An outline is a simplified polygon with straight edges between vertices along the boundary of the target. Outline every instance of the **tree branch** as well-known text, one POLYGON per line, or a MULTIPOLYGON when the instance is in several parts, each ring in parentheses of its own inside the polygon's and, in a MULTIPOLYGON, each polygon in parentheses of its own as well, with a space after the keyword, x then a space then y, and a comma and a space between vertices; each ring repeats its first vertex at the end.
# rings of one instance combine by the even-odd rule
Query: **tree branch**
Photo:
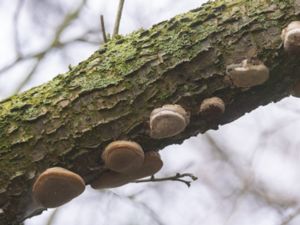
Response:
POLYGON ((181 182, 185 184, 189 187, 191 186, 191 182, 194 181, 196 181, 198 178, 192 174, 188 173, 182 173, 184 174, 177 173, 176 175, 162 178, 155 178, 154 175, 150 178, 148 179, 137 180, 132 182, 133 183, 138 183, 155 182, 172 181, 176 181, 181 182), (188 181, 181 178, 185 178, 186 177, 187 177, 193 180, 192 181, 188 181))
POLYGON ((116 17, 115 21, 114 30, 113 28, 113 33, 112 37, 116 36, 117 34, 118 36, 119 31, 120 23, 122 15, 123 8, 125 0, 119 0, 119 3, 116 17))
POLYGON ((18 4, 14 17, 14 21, 15 43, 17 55, 16 59, 12 62, 0 69, 0 74, 7 71, 17 64, 23 61, 31 59, 36 59, 36 62, 32 68, 28 73, 23 80, 17 87, 14 93, 18 93, 32 78, 34 76, 39 64, 43 61, 44 57, 54 49, 58 47, 62 47, 60 40, 62 34, 65 30, 71 23, 73 21, 77 18, 87 0, 82 0, 76 9, 72 12, 66 15, 63 21, 58 27, 54 36, 48 47, 41 51, 33 54, 22 55, 19 40, 18 27, 17 29, 19 15, 23 5, 25 1, 21 0, 18 4))
POLYGON ((101 14, 100 19, 101 27, 103 40, 105 44, 107 42, 107 38, 105 26, 104 20, 104 16, 102 15, 101 14))
POLYGON ((23 7, 26 0, 19 0, 17 4, 16 10, 15 10, 13 22, 14 24, 14 39, 15 49, 17 57, 21 57, 22 55, 21 47, 19 37, 19 31, 18 27, 19 21, 19 17, 23 7))

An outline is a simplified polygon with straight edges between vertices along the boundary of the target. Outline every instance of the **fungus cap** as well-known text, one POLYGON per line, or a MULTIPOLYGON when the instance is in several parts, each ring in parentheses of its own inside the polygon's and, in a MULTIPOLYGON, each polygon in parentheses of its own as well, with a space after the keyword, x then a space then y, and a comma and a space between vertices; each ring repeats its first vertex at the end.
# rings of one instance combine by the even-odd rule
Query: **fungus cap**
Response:
POLYGON ((160 108, 154 109, 151 114, 150 117, 150 123, 151 137, 154 138, 158 139, 170 137, 174 136, 180 133, 185 129, 189 122, 189 116, 185 109, 179 105, 173 104, 175 105, 165 105, 160 108))
POLYGON ((269 79, 269 70, 261 61, 252 59, 253 60, 249 60, 245 59, 247 60, 243 60, 241 64, 237 64, 229 65, 226 70, 228 76, 234 86, 244 88, 250 88, 248 87, 256 86, 262 84, 269 79))
POLYGON ((32 194, 36 201, 46 208, 54 208, 62 205, 70 201, 74 198, 80 195, 85 189, 85 183, 81 176, 66 169, 58 167, 54 167, 46 170, 41 174, 39 176, 35 182, 32 189, 32 194))
POLYGON ((124 174, 108 170, 110 171, 104 171, 104 172, 100 174, 100 176, 91 183, 91 187, 95 189, 99 189, 112 188, 119 187, 129 183, 129 182, 133 180, 128 176, 125 174, 124 174))
POLYGON ((145 153, 145 159, 143 164, 141 168, 130 175, 130 176, 133 180, 140 179, 146 177, 151 176, 158 172, 162 167, 163 166, 163 162, 160 157, 159 153, 155 151, 150 151, 145 153))
POLYGON ((120 173, 113 171, 110 170, 102 172, 99 177, 91 183, 91 187, 95 189, 113 188, 122 186, 127 184, 137 179, 140 179, 145 177, 150 176, 156 173, 162 168, 163 164, 163 163, 158 152, 152 151, 150 151, 145 153, 145 158, 142 166, 137 170, 130 172, 132 173, 126 174, 120 173))
POLYGON ((220 117, 225 111, 225 104, 223 100, 221 98, 217 97, 212 97, 203 100, 200 106, 200 110, 199 111, 202 116, 213 119, 220 117))
POLYGON ((293 53, 300 53, 300 21, 293 21, 284 29, 282 31, 281 38, 283 41, 285 51, 293 53))
POLYGON ((120 140, 122 141, 115 141, 109 144, 105 149, 102 154, 102 159, 104 160, 106 167, 114 171, 122 173, 129 173, 136 170, 142 166, 144 159, 144 153, 142 148, 138 143, 130 141, 124 141, 120 140))

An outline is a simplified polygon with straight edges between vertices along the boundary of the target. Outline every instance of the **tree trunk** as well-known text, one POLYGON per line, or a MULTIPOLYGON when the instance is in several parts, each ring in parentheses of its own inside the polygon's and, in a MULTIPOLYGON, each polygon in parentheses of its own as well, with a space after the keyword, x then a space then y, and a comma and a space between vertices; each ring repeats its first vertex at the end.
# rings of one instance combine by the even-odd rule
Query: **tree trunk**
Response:
POLYGON ((31 188, 34 181, 41 172, 50 167, 61 166, 80 174, 88 185, 104 167, 100 156, 104 147, 113 140, 122 139, 134 140, 143 147, 144 151, 161 149, 169 144, 180 143, 187 138, 210 129, 217 129, 218 125, 230 122, 257 107, 273 101, 277 101, 288 95, 290 87, 298 79, 296 75, 300 72, 299 59, 286 55, 283 51, 280 35, 283 28, 291 21, 299 19, 300 0, 254 0, 250 1, 234 0, 219 0, 205 4, 199 8, 160 23, 147 30, 140 30, 124 37, 118 36, 104 45, 90 57, 66 73, 45 84, 0 102, 0 224, 17 224, 25 218, 40 213, 32 210, 31 188), (152 139, 149 135, 149 115, 153 109, 171 103, 181 104, 191 115, 191 121, 185 131, 175 137, 162 139, 152 139), (237 88, 225 81, 226 67, 251 57, 256 57, 265 63, 270 70, 270 78, 264 84, 250 88, 237 88), (216 121, 207 120, 199 115, 199 105, 204 98, 217 96, 223 99, 226 104, 226 110, 220 120, 216 121))

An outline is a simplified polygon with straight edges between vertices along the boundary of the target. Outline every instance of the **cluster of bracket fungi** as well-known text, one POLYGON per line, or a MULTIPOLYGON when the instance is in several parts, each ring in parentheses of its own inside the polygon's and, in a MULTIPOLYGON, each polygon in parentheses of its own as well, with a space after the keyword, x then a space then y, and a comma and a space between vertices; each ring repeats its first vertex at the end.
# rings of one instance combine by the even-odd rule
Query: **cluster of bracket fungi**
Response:
MULTIPOLYGON (((112 188, 124 185, 138 179, 153 175, 162 168, 163 163, 158 152, 154 151, 144 152, 141 146, 136 142, 124 140, 111 142, 104 150, 101 156, 105 164, 106 170, 99 175, 90 185, 95 189, 112 188)), ((81 176, 64 168, 54 167, 46 170, 38 177, 33 186, 32 193, 34 200, 40 204, 40 206, 47 208, 53 208, 65 204, 82 193, 85 188, 85 182, 81 176)), ((179 134, 188 126, 190 118, 189 114, 182 106, 174 104, 169 104, 153 110, 150 115, 150 136, 154 139, 159 139, 172 137, 179 134)), ((226 71, 225 81, 229 81, 233 87, 242 88, 250 88, 261 84, 268 80, 269 76, 269 69, 264 63, 256 59, 245 59, 240 63, 227 66, 226 71)), ((290 53, 300 53, 300 21, 294 21, 287 26, 282 32, 281 36, 285 52, 290 53)), ((201 116, 208 120, 217 119, 225 112, 225 103, 220 97, 211 97, 203 100, 198 111, 201 116)), ((296 96, 300 96, 300 81, 292 91, 296 96)))

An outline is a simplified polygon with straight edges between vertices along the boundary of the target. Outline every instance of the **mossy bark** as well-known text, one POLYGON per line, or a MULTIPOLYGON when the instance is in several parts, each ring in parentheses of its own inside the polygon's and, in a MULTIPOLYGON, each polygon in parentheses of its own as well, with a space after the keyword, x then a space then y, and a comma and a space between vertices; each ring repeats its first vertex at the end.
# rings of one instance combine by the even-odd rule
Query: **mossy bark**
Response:
POLYGON ((66 73, 45 84, 0 102, 0 224, 16 224, 26 217, 36 214, 31 198, 31 188, 34 181, 41 172, 49 167, 58 166, 64 167, 80 174, 88 184, 102 171, 103 165, 100 155, 105 145, 114 140, 125 139, 137 141, 145 150, 157 150, 173 143, 180 143, 189 137, 218 127, 218 125, 230 122, 257 107, 281 99, 289 94, 290 86, 300 78, 296 77, 300 71, 299 57, 287 56, 283 51, 280 36, 282 30, 290 21, 299 20, 300 0, 218 0, 206 4, 201 7, 158 24, 147 30, 141 30, 124 37, 116 37, 103 46, 90 57, 66 73), (154 108, 171 103, 181 104, 191 115, 191 122, 184 132, 172 138, 154 140, 149 135, 149 114, 154 108), (259 58, 270 68, 270 79, 262 85, 246 89, 234 87, 224 80, 226 66, 253 57, 259 58), (219 121, 209 121, 199 115, 198 111, 200 102, 211 95, 220 97, 226 102, 226 112, 219 121))

